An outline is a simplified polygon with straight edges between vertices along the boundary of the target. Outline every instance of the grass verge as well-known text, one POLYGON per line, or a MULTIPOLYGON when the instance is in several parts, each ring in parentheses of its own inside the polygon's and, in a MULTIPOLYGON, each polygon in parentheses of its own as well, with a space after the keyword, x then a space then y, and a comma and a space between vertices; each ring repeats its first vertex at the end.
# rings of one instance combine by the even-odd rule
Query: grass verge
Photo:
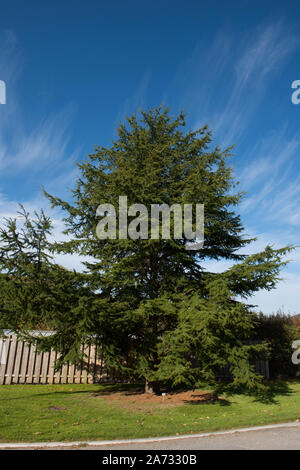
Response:
POLYGON ((214 402, 198 399, 197 391, 193 392, 193 399, 189 400, 184 393, 181 400, 173 396, 157 397, 152 400, 140 394, 136 388, 131 386, 87 385, 80 384, 58 385, 12 385, 0 386, 0 442, 27 442, 123 439, 186 434, 213 431, 291 421, 300 420, 300 384, 297 380, 296 381, 274 382, 268 384, 274 400, 268 404, 259 402, 248 396, 237 395, 214 402))

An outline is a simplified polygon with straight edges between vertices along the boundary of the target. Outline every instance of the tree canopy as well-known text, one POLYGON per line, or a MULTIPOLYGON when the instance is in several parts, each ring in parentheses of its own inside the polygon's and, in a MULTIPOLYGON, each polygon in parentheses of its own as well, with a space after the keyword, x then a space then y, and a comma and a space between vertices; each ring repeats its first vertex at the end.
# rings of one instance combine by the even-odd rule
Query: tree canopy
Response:
MULTIPOLYGON (((49 239, 53 228, 50 218, 46 216, 43 210, 36 212, 31 216, 22 205, 17 217, 6 219, 4 224, 0 229, 0 331, 8 328, 29 341, 37 341, 31 330, 56 330, 56 335, 50 341, 52 346, 56 346, 58 350, 62 352, 62 360, 69 359, 76 359, 80 351, 81 337, 76 339, 75 333, 77 324, 78 312, 87 299, 93 294, 89 287, 84 274, 70 271, 53 262, 52 245, 49 239), (72 340, 68 341, 72 330, 72 340)), ((43 339, 41 346, 47 347, 47 338, 43 339)), ((81 312, 79 316, 81 321, 81 312)))
MULTIPOLYGON (((109 148, 99 146, 85 161, 78 163, 79 175, 72 191, 72 201, 65 201, 44 191, 53 206, 65 211, 66 232, 71 240, 52 244, 51 250, 60 253, 77 254, 85 258, 85 275, 77 273, 81 290, 73 307, 52 316, 52 325, 58 333, 49 340, 63 351, 65 357, 76 352, 79 341, 88 336, 101 346, 108 364, 145 381, 147 391, 158 391, 161 383, 194 387, 204 381, 219 389, 218 370, 229 364, 233 380, 227 387, 245 387, 249 389, 260 387, 260 379, 254 371, 255 360, 265 347, 250 341, 255 327, 255 317, 250 305, 236 298, 248 298, 260 289, 271 289, 276 286, 285 255, 291 250, 290 246, 277 250, 268 245, 261 253, 249 256, 243 252, 253 240, 245 236, 241 220, 235 210, 243 195, 237 191, 231 163, 232 148, 223 149, 213 145, 212 132, 205 126, 198 130, 187 130, 184 114, 174 117, 167 108, 158 106, 127 118, 125 123, 118 126, 116 138, 109 148), (187 239, 183 233, 182 238, 135 239, 120 237, 118 213, 116 238, 99 240, 95 234, 99 218, 96 208, 101 204, 111 204, 118 208, 119 196, 127 196, 128 206, 138 203, 144 205, 150 212, 152 204, 180 204, 204 204, 204 246, 197 250, 186 250, 187 239), (206 262, 212 260, 232 260, 234 266, 222 273, 211 273, 206 268, 206 262)), ((128 216, 129 223, 134 220, 134 216, 128 216)), ((196 221, 193 213, 193 229, 196 221)))

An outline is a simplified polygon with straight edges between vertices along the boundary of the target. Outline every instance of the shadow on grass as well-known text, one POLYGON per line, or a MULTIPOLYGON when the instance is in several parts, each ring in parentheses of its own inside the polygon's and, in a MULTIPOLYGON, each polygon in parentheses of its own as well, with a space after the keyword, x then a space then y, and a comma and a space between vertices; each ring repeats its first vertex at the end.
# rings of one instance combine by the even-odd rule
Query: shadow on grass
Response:
POLYGON ((218 404, 221 406, 229 406, 233 403, 223 398, 215 397, 210 393, 204 393, 206 394, 201 393, 203 394, 196 394, 192 395, 193 399, 194 400, 184 400, 184 404, 197 405, 218 404), (196 398, 199 397, 199 399, 196 398))
POLYGON ((101 389, 98 391, 92 392, 92 396, 106 396, 111 394, 112 393, 125 393, 123 394, 127 396, 136 395, 140 395, 144 393, 144 386, 140 384, 101 384, 101 389))
POLYGON ((243 394, 254 398, 254 402, 258 402, 268 404, 279 404, 277 397, 290 396, 296 392, 291 389, 289 382, 277 380, 272 381, 267 381, 262 384, 264 385, 261 390, 250 392, 252 391, 237 391, 236 393, 243 394))
MULTIPOLYGON (((68 389, 60 390, 55 388, 66 387, 81 386, 86 386, 87 384, 71 384, 28 384, 28 388, 33 386, 42 387, 53 387, 52 391, 45 393, 34 393, 26 395, 1 398, 0 401, 7 401, 14 400, 12 401, 23 399, 41 397, 57 396, 58 395, 62 396, 81 395, 87 394, 91 396, 104 396, 109 395, 112 393, 116 393, 125 392, 126 395, 135 395, 143 393, 144 389, 143 385, 129 384, 113 384, 99 383, 99 391, 83 390, 72 390, 68 389)), ((18 384, 11 384, 14 386, 18 387, 18 384)), ((26 383, 21 385, 26 388, 26 383)), ((22 392, 25 392, 23 387, 22 392)))
MULTIPOLYGON (((8 397, 0 399, 0 402, 4 401, 35 398, 40 397, 59 396, 85 395, 87 394, 92 397, 108 396, 114 393, 122 393, 126 396, 138 396, 144 394, 144 386, 141 384, 113 384, 99 383, 99 390, 76 390, 76 386, 81 384, 73 384, 62 384, 50 385, 54 389, 45 393, 35 393, 19 396, 8 397), (75 390, 66 390, 65 387, 69 387, 72 389, 73 385, 75 390), (60 387, 64 387, 64 390, 59 390, 60 387)), ((255 402, 259 402, 269 404, 278 404, 279 402, 275 397, 286 396, 290 396, 296 392, 291 389, 289 381, 274 380, 276 381, 268 381, 264 382, 264 387, 259 391, 250 392, 242 389, 236 389, 227 396, 232 397, 236 394, 253 397, 255 402)), ((196 405, 207 404, 214 404, 218 403, 222 406, 230 406, 233 402, 224 398, 216 397, 211 393, 207 392, 198 393, 195 390, 192 400, 187 399, 182 401, 186 404, 196 405)), ((164 390, 170 395, 176 395, 188 391, 187 389, 174 391, 164 390)))

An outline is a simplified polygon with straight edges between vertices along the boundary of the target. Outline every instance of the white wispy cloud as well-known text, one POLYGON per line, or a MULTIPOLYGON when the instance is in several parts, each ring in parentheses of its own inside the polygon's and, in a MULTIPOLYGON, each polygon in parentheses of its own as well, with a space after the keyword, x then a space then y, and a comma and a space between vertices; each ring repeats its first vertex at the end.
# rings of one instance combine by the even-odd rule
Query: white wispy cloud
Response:
MULTIPOLYGON (((80 148, 70 150, 72 136, 71 127, 76 110, 74 104, 68 104, 64 106, 57 112, 38 120, 27 123, 19 103, 18 88, 22 75, 23 59, 20 45, 16 36, 13 31, 0 31, 0 65, 1 79, 5 81, 7 86, 7 104, 0 107, 0 224, 4 224, 4 218, 18 218, 19 202, 32 214, 42 208, 52 219, 54 227, 53 239, 61 241, 67 238, 62 232, 64 228, 62 220, 63 215, 60 211, 51 209, 47 200, 42 194, 41 187, 45 186, 48 191, 56 194, 59 188, 60 196, 67 195, 68 187, 72 187, 78 174, 78 170, 74 163, 79 158, 80 148), (23 181, 32 183, 32 191, 28 197, 21 197, 17 200, 13 194, 13 189, 10 184, 19 185, 23 181), (10 181, 9 194, 4 190, 7 177, 10 181)), ((58 255, 56 261, 69 268, 82 269, 80 256, 58 255)))
MULTIPOLYGON (((0 31, 0 66, 1 78, 6 82, 7 96, 7 103, 0 107, 0 192, 4 192, 5 183, 8 177, 10 182, 22 180, 33 184, 33 193, 39 191, 44 186, 55 188, 59 185, 65 190, 67 185, 71 184, 78 172, 74 162, 79 159, 80 148, 72 148, 72 133, 71 128, 76 112, 76 107, 74 103, 67 103, 55 112, 29 121, 25 118, 24 110, 20 107, 19 86, 22 79, 24 58, 22 54, 22 50, 14 31, 0 31)), ((35 193, 31 197, 36 198, 35 193)))
POLYGON ((180 67, 175 75, 169 91, 164 96, 177 93, 176 99, 182 108, 188 110, 194 122, 193 127, 198 128, 207 122, 214 131, 214 135, 225 147, 241 141, 263 99, 270 82, 288 61, 291 56, 300 45, 299 37, 283 21, 269 24, 262 24, 257 28, 237 34, 225 29, 219 31, 209 45, 202 40, 195 48, 191 55, 180 67))
POLYGON ((69 106, 53 116, 45 118, 43 122, 38 122, 33 128, 26 130, 23 125, 20 125, 21 116, 17 115, 12 116, 11 127, 19 127, 19 131, 17 135, 12 133, 7 134, 7 129, 0 129, 0 148, 1 164, 0 169, 1 173, 18 172, 30 167, 32 174, 42 171, 49 170, 67 157, 67 149, 70 139, 70 127, 73 111, 69 106))
POLYGON ((265 221, 270 221, 279 220, 295 226, 300 226, 300 177, 297 169, 300 151, 300 133, 290 138, 287 135, 288 128, 285 124, 279 132, 272 132, 266 137, 264 141, 257 144, 249 151, 249 155, 255 155, 255 158, 239 172, 237 176, 241 184, 241 189, 246 190, 250 195, 244 201, 241 206, 243 214, 249 216, 253 211, 258 216, 262 214, 265 221))
POLYGON ((260 105, 269 81, 280 69, 299 45, 299 38, 295 35, 286 31, 286 27, 282 23, 277 23, 266 26, 263 26, 250 34, 236 46, 236 53, 228 56, 228 65, 233 71, 231 90, 227 103, 221 112, 215 112, 212 119, 212 125, 215 131, 220 133, 223 137, 223 145, 229 145, 238 140, 241 136, 242 132, 247 129, 247 125, 260 105))

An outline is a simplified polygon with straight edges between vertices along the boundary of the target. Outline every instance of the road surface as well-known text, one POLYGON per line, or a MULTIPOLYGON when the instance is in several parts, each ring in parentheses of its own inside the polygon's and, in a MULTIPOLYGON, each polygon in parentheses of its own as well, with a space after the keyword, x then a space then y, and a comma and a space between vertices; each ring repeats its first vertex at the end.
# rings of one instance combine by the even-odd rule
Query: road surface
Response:
MULTIPOLYGON (((288 423, 275 426, 270 429, 263 429, 225 433, 217 433, 213 435, 199 437, 194 436, 183 438, 164 439, 164 440, 138 442, 131 442, 115 444, 112 443, 99 445, 94 445, 74 446, 64 447, 62 443, 57 447, 51 442, 52 449, 95 450, 244 450, 300 450, 300 423, 288 423)), ((32 444, 26 448, 35 449, 39 448, 32 444)), ((43 444, 38 445, 40 450, 43 444)), ((22 448, 17 446, 14 448, 22 448)))

